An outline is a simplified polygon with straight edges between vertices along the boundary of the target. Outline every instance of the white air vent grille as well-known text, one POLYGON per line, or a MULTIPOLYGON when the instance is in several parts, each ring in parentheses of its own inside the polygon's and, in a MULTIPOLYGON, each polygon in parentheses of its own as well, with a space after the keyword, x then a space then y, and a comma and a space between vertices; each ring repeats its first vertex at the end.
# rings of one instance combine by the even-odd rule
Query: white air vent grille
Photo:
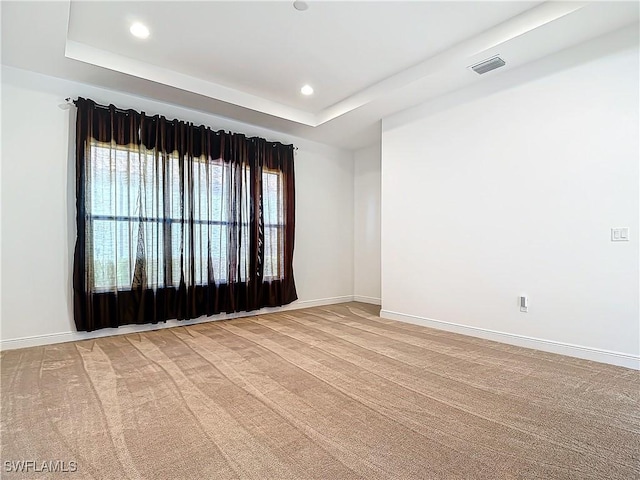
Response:
POLYGON ((478 63, 469 67, 471 69, 480 75, 488 72, 503 66, 506 64, 504 60, 498 56, 493 57, 478 63))

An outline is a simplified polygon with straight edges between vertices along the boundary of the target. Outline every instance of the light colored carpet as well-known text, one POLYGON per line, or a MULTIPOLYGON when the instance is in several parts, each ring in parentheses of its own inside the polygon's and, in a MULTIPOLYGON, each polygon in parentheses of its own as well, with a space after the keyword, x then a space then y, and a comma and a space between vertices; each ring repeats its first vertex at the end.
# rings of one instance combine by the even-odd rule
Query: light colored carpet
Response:
POLYGON ((554 355, 378 318, 376 306, 351 303, 63 344, 2 352, 2 478, 189 479, 516 479, 640 479, 640 372, 554 355), (22 460, 76 462, 76 473, 6 473, 7 462, 22 460))

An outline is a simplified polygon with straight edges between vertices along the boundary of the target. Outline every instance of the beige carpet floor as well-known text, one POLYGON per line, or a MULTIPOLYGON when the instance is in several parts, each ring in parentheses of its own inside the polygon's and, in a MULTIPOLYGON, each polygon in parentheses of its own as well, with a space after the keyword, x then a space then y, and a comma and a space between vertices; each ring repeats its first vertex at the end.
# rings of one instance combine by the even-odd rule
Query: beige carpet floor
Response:
POLYGON ((1 352, 2 478, 187 479, 581 479, 640 479, 640 375, 637 371, 525 349, 378 318, 376 306, 352 303, 77 342, 1 352), (47 461, 75 462, 75 473, 8 473, 9 466, 23 460, 35 461, 38 469, 47 461))

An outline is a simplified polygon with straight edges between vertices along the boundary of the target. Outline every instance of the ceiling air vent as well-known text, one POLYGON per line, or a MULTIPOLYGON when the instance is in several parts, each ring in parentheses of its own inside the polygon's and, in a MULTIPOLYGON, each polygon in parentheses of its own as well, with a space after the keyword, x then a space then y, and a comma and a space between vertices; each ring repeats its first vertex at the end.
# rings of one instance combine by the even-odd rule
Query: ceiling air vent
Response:
POLYGON ((469 67, 471 69, 477 73, 481 75, 498 68, 503 66, 506 64, 504 60, 498 56, 495 56, 490 58, 469 67))

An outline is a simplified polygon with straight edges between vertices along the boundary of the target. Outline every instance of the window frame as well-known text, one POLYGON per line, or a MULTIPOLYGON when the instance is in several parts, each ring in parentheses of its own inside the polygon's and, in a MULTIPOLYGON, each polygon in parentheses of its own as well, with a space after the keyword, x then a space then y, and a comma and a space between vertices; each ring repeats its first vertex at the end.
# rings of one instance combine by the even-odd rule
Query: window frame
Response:
MULTIPOLYGON (((157 217, 109 214, 93 214, 90 208, 86 208, 86 219, 91 222, 99 221, 106 222, 125 222, 129 224, 135 222, 169 225, 178 224, 185 226, 199 225, 216 226, 231 228, 240 225, 246 228, 250 225, 249 221, 240 222, 233 220, 212 220, 194 219, 188 220, 172 217, 157 217)), ((94 161, 94 149, 101 149, 109 151, 124 152, 128 155, 142 155, 129 145, 115 145, 91 139, 89 146, 91 153, 88 159, 89 163, 94 161)), ((270 282, 283 280, 285 276, 284 265, 284 248, 278 244, 276 251, 279 255, 277 262, 277 272, 270 274, 265 273, 266 262, 263 261, 262 270, 262 281, 270 282)), ((277 232, 277 236, 280 245, 284 241, 286 224, 284 220, 284 212, 279 210, 278 216, 281 221, 274 223, 263 222, 264 243, 263 258, 266 253, 267 230, 274 228, 277 232)), ((266 197, 265 182, 265 175, 273 175, 277 177, 278 195, 284 196, 283 181, 283 173, 276 169, 262 167, 261 196, 261 202, 266 197)), ((96 285, 96 276, 94 271, 91 280, 93 290, 97 292, 106 292, 114 290, 126 291, 131 289, 131 284, 123 285, 115 285, 96 285)), ((201 156, 192 158, 191 161, 202 163, 209 162, 223 170, 226 162, 222 158, 212 159, 201 156)), ((226 265, 227 275, 221 275, 215 284, 228 285, 235 282, 228 282, 228 265, 226 265)), ((152 288, 177 288, 176 284, 167 285, 163 283, 148 283, 152 288)), ((276 203, 284 210, 284 197, 276 198, 276 203)), ((179 161, 175 151, 168 155, 172 161, 179 161)), ((249 280, 245 276, 239 276, 236 282, 245 283, 249 280)), ((133 263, 129 259, 130 265, 131 282, 133 282, 133 263)), ((93 264, 98 263, 93 250, 93 264)), ((250 166, 246 163, 244 168, 248 173, 250 166)), ((205 286, 205 282, 193 284, 197 286, 205 286)), ((250 261, 246 253, 246 262, 250 261)), ((162 262, 168 261, 165 256, 162 262)), ((163 244, 168 239, 163 238, 163 244)))

